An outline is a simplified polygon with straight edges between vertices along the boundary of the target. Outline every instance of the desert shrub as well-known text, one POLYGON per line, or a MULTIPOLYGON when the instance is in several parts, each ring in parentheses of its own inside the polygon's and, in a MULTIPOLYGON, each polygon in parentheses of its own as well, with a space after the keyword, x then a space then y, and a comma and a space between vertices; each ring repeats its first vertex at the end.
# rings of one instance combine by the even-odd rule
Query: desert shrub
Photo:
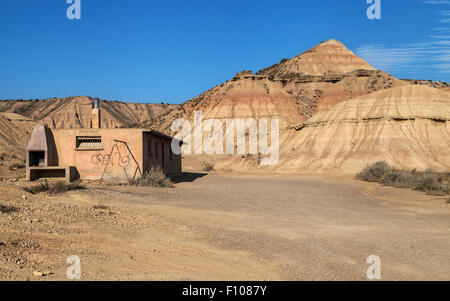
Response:
POLYGON ((415 188, 416 182, 416 177, 414 173, 407 171, 398 170, 394 169, 389 169, 384 175, 379 182, 387 186, 391 186, 399 188, 415 188))
POLYGON ((425 173, 418 175, 415 189, 426 192, 427 194, 438 195, 447 195, 449 192, 448 183, 444 183, 444 177, 438 173, 430 171, 426 171, 425 173))
POLYGON ((210 164, 212 163, 207 162, 203 162, 203 171, 210 172, 208 171, 213 171, 214 169, 214 165, 210 164))
POLYGON ((12 206, 0 205, 0 212, 4 214, 7 214, 12 213, 18 211, 18 208, 12 206))
POLYGON ((61 194, 69 191, 74 190, 84 189, 85 187, 77 183, 67 183, 64 181, 58 181, 50 185, 46 182, 35 185, 28 188, 29 187, 24 187, 23 189, 28 192, 33 194, 44 193, 42 192, 47 192, 50 194, 61 194))
POLYGON ((391 167, 384 161, 380 161, 372 165, 365 168, 359 173, 356 176, 357 179, 369 182, 377 182, 381 181, 386 174, 391 170, 391 167))
POLYGON ((28 188, 29 187, 24 187, 24 190, 33 194, 36 194, 49 191, 50 187, 48 183, 46 182, 47 183, 42 183, 32 186, 28 188))
POLYGON ((104 205, 94 205, 93 208, 97 210, 107 210, 110 208, 104 205))
POLYGON ((387 186, 391 186, 399 188, 407 188, 422 191, 428 194, 442 196, 450 193, 450 173, 440 173, 432 170, 428 170, 421 172, 414 170, 408 171, 395 169, 391 167, 384 161, 381 161, 365 168, 359 173, 356 176, 357 179, 369 182, 377 182, 387 186))
POLYGON ((173 187, 173 184, 171 180, 164 174, 160 168, 156 168, 152 167, 142 178, 135 180, 133 184, 137 186, 159 187, 173 187))
POLYGON ((25 165, 20 163, 15 163, 9 166, 9 170, 13 171, 11 170, 21 169, 25 168, 25 165))
POLYGON ((64 181, 57 181, 51 185, 49 192, 53 194, 61 194, 67 192, 67 191, 84 189, 85 187, 81 185, 78 183, 67 183, 64 181))

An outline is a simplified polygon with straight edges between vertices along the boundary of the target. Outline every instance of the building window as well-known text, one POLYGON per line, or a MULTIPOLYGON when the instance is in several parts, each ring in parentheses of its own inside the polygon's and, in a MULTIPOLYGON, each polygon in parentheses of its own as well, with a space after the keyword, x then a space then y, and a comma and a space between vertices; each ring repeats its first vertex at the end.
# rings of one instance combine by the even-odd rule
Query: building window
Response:
POLYGON ((158 142, 155 142, 155 156, 158 157, 158 142))
POLYGON ((152 148, 152 144, 151 142, 153 141, 149 140, 148 141, 148 151, 147 149, 148 153, 148 156, 152 156, 153 155, 152 148))
POLYGON ((101 149, 102 147, 102 141, 101 137, 76 137, 76 148, 79 149, 101 149))

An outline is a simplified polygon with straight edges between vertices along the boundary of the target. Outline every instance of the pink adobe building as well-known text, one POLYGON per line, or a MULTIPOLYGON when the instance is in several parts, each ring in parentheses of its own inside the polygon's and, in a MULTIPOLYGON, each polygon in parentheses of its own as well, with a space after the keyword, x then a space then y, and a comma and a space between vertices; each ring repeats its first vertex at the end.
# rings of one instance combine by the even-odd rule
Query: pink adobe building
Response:
POLYGON ((41 178, 64 178, 70 182, 77 179, 98 180, 111 180, 129 183, 149 171, 151 167, 159 167, 167 175, 174 175, 181 174, 181 155, 174 154, 171 147, 173 138, 164 134, 148 129, 123 128, 117 129, 101 129, 99 104, 97 100, 93 105, 92 118, 92 128, 86 129, 50 129, 43 125, 38 125, 34 129, 27 147, 26 172, 28 180, 35 180, 41 178))

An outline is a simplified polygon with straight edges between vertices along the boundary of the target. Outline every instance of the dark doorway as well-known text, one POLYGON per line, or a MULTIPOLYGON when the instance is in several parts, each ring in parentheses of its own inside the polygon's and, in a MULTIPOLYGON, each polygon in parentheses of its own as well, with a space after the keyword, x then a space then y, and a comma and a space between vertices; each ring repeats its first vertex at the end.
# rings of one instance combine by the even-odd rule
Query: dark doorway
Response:
POLYGON ((163 173, 164 171, 165 165, 164 167, 165 159, 165 149, 164 145, 165 147, 164 143, 161 143, 162 149, 161 147, 162 155, 162 169, 163 173))
POLYGON ((30 151, 29 154, 29 166, 32 167, 44 167, 45 165, 45 152, 43 151, 30 151))

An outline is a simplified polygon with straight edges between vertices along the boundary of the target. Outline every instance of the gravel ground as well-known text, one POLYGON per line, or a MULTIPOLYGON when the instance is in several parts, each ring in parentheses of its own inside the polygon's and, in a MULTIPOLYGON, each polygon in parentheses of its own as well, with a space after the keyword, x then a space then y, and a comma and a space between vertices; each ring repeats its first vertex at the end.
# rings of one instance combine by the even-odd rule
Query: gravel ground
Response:
POLYGON ((86 185, 87 189, 74 191, 55 196, 26 193, 22 187, 28 183, 3 181, 0 186, 0 280, 66 280, 67 256, 76 255, 81 259, 82 280, 366 280, 367 258, 372 254, 381 258, 381 275, 383 280, 450 280, 450 206, 444 198, 427 196, 420 192, 384 187, 374 184, 357 182, 350 179, 299 176, 226 174, 213 173, 208 175, 190 173, 172 188, 158 188, 86 185))

